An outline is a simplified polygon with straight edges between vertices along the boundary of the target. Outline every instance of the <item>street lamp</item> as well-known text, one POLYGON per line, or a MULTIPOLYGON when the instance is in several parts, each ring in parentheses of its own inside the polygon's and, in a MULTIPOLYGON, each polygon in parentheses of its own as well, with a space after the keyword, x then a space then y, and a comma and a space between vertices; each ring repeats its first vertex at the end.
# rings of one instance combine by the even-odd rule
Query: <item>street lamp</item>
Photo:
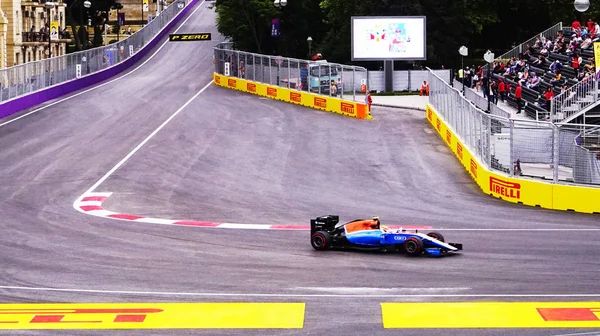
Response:
POLYGON ((287 0, 274 0, 274 6, 278 8, 283 7, 285 7, 287 4, 287 0))
POLYGON ((308 57, 310 58, 312 54, 312 44, 313 40, 311 36, 310 35, 307 39, 308 46, 309 48, 309 52, 308 57))
POLYGON ((484 89, 487 90, 488 100, 488 112, 490 112, 491 104, 491 96, 489 90, 491 82, 491 67, 494 60, 495 55, 490 50, 486 50, 488 51, 484 54, 484 59, 488 64, 488 75, 487 88, 484 89))
POLYGON ((51 11, 55 6, 56 4, 52 2, 48 1, 45 4, 45 6, 48 10, 48 58, 52 58, 51 43, 51 24, 52 20, 51 15, 51 11))
POLYGON ((464 95, 465 89, 465 85, 464 80, 465 80, 464 61, 464 57, 467 56, 468 56, 468 48, 465 46, 461 46, 459 49, 459 54, 461 55, 461 59, 462 83, 462 91, 464 95))
MULTIPOLYGON (((72 33, 77 34, 78 34, 81 40, 81 43, 83 44, 83 38, 84 40, 86 34, 83 31, 84 22, 83 15, 83 9, 81 9, 80 12, 80 16, 81 26, 80 26, 78 31, 76 33, 75 31, 72 33)), ((86 8, 86 12, 87 14, 87 10, 91 7, 91 2, 87 0, 85 0, 83 3, 84 8, 86 8)), ((84 47, 83 45, 82 44, 82 49, 84 47)), ((86 45, 87 47, 87 42, 86 45)))
POLYGON ((590 6, 590 1, 588 0, 575 0, 574 2, 574 6, 576 10, 580 12, 584 12, 588 10, 590 6))

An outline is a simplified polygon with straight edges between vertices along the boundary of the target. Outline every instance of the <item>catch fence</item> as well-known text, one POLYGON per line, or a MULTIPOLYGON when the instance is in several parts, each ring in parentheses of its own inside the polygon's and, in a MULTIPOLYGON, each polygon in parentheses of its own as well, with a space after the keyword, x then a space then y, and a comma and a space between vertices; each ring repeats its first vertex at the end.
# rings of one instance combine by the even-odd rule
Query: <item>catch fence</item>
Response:
POLYGON ((573 183, 585 185, 600 185, 600 128, 596 125, 570 125, 539 121, 516 120, 504 116, 486 112, 461 94, 460 90, 451 86, 430 70, 429 78, 430 88, 429 102, 463 143, 484 166, 491 170, 521 177, 547 180, 548 182, 564 184, 573 183))
POLYGON ((328 96, 336 96, 341 99, 364 102, 367 90, 369 90, 369 74, 366 68, 319 61, 306 60, 258 54, 231 49, 231 44, 223 43, 214 48, 215 72, 219 74, 286 88, 295 89, 328 96))
POLYGON ((176 0, 166 8, 143 28, 121 41, 104 46, 43 60, 30 62, 0 70, 0 103, 10 100, 53 86, 97 72, 129 59, 145 46, 166 26, 171 22, 190 0, 176 0))

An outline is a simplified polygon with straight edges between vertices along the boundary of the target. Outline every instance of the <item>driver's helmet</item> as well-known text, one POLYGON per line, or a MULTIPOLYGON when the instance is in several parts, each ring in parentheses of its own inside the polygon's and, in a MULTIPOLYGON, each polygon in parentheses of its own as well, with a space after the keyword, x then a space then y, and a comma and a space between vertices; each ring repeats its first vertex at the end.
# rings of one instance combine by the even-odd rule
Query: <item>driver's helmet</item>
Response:
POLYGON ((373 216, 370 223, 371 228, 375 229, 379 229, 380 227, 380 221, 378 216, 373 216))

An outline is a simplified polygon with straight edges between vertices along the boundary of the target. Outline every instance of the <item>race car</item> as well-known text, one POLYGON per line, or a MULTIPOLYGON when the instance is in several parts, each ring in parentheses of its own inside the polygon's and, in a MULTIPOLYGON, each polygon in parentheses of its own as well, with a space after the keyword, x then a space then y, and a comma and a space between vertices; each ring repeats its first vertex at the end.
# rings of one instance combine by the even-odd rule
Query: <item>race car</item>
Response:
POLYGON ((405 253, 411 256, 425 255, 434 256, 440 256, 461 251, 464 247, 459 243, 446 243, 443 236, 439 232, 419 233, 418 230, 412 231, 401 229, 393 230, 381 225, 379 218, 375 216, 371 219, 359 219, 345 223, 339 223, 339 215, 328 215, 311 219, 311 244, 314 249, 320 251, 332 249, 377 250, 385 252, 394 251, 405 253))

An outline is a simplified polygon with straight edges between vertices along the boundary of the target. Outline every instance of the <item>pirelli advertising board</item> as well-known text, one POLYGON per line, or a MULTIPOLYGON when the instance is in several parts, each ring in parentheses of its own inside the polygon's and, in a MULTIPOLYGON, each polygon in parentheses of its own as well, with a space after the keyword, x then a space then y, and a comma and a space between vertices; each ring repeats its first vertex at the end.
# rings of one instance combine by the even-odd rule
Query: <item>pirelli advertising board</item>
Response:
POLYGON ((186 41, 207 41, 211 40, 211 33, 199 33, 197 34, 170 34, 169 37, 169 41, 173 42, 186 41))
POLYGON ((426 119, 432 127, 446 143, 472 178, 476 182, 483 192, 494 197, 510 202, 557 210, 569 210, 588 213, 600 213, 600 205, 595 200, 600 199, 600 188, 594 188, 560 184, 552 184, 548 182, 516 178, 500 174, 486 169, 461 141, 429 103, 426 107, 426 119))
POLYGON ((359 102, 344 100, 339 98, 320 95, 300 90, 268 85, 263 83, 255 82, 239 78, 226 76, 214 73, 214 83, 220 86, 245 92, 269 98, 303 106, 359 119, 373 119, 366 104, 359 102))

